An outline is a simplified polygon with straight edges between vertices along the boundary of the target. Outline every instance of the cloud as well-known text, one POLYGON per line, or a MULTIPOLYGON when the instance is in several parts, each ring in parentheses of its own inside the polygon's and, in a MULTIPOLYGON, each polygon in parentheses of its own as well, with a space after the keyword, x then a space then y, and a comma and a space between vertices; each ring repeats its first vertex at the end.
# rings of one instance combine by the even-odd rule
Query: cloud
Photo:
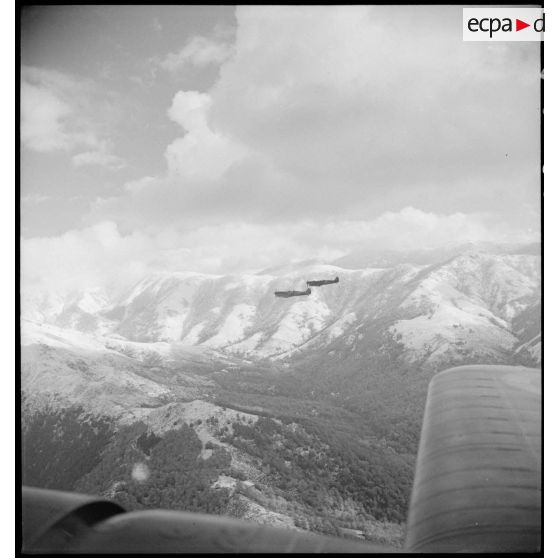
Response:
POLYGON ((70 143, 70 138, 64 130, 64 120, 71 112, 71 108, 47 89, 24 82, 21 89, 21 139, 24 144, 34 150, 44 152, 67 148, 70 143))
POLYGON ((75 167, 78 167, 90 165, 99 165, 114 170, 118 170, 124 168, 126 165, 125 160, 111 153, 112 147, 111 142, 105 141, 100 141, 94 150, 78 153, 72 157, 72 162, 75 167))
MULTIPOLYGON (((332 259, 370 242, 391 249, 436 247, 444 244, 486 240, 498 242, 532 240, 539 228, 539 53, 537 44, 519 43, 503 48, 461 41, 461 7, 363 6, 238 6, 235 43, 226 56, 208 47, 208 42, 192 40, 167 63, 174 69, 219 62, 218 78, 206 91, 182 90, 167 100, 167 116, 181 131, 159 154, 166 160, 166 170, 126 182, 121 189, 93 202, 85 227, 58 237, 25 239, 21 249, 25 277, 48 282, 55 288, 129 280, 151 270, 243 271, 313 257, 332 259)), ((47 107, 42 125, 32 126, 36 144, 58 149, 84 145, 76 160, 101 158, 104 130, 93 127, 86 94, 63 85, 64 76, 45 75, 26 83, 42 90, 37 95, 47 107)), ((214 37, 213 43, 229 41, 214 37)))
POLYGON ((536 226, 539 182, 538 45, 520 42, 512 48, 494 48, 491 44, 462 42, 460 7, 331 6, 294 7, 238 6, 235 47, 219 68, 219 78, 208 91, 178 91, 167 114, 186 132, 166 147, 167 171, 141 189, 96 205, 93 219, 111 218, 133 228, 135 222, 157 224, 171 219, 280 221, 308 218, 316 220, 367 219, 410 206, 442 214, 492 212, 521 227, 536 226))
POLYGON ((106 285, 110 280, 110 267, 113 271, 123 265, 118 274, 124 282, 128 279, 133 279, 134 255, 142 251, 145 238, 139 234, 121 237, 115 224, 106 222, 81 230, 73 230, 57 237, 41 237, 22 240, 21 249, 22 282, 24 286, 41 285, 54 293, 64 293, 75 289, 106 285))
POLYGON ((229 41, 210 38, 202 36, 195 36, 190 38, 183 48, 179 51, 174 53, 170 53, 163 59, 158 64, 167 71, 174 72, 182 68, 188 64, 198 67, 203 67, 214 64, 221 64, 231 56, 232 51, 232 47, 229 41))
MULTIPOLYGON (((124 184, 124 190, 128 192, 134 193, 138 193, 147 188, 151 185, 157 183, 157 179, 152 176, 146 176, 139 179, 130 181, 124 184)), ((99 203, 104 203, 101 199, 99 203)))
POLYGON ((397 212, 385 212, 376 219, 365 221, 364 220, 335 222, 324 225, 322 233, 332 246, 345 247, 350 246, 352 251, 360 246, 375 243, 383 249, 403 250, 422 249, 430 249, 470 242, 518 242, 539 240, 534 236, 529 238, 516 232, 492 214, 487 213, 467 214, 462 213, 440 214, 423 211, 413 207, 407 207, 397 212))
POLYGON ((336 221, 323 224, 310 220, 279 224, 256 224, 239 221, 181 229, 172 225, 155 231, 134 231, 128 234, 122 233, 114 222, 105 222, 80 230, 74 230, 57 237, 24 239, 21 248, 22 276, 26 286, 40 285, 55 293, 100 286, 117 289, 140 279, 149 272, 168 271, 194 271, 212 273, 239 273, 309 259, 333 260, 365 245, 375 245, 385 249, 434 248, 471 241, 513 242, 539 239, 520 237, 504 223, 495 223, 493 215, 435 214, 409 207, 399 212, 387 212, 376 219, 355 221, 336 221))
POLYGON ((100 164, 113 168, 118 168, 123 165, 123 160, 112 153, 113 145, 106 137, 106 124, 109 120, 111 94, 103 91, 94 83, 88 80, 79 79, 57 71, 42 68, 22 66, 21 98, 21 139, 24 147, 38 152, 68 151, 86 148, 88 150, 72 157, 74 165, 100 164))
POLYGON ((485 189, 504 177, 514 184, 514 174, 530 162, 533 168, 537 167, 538 117, 534 117, 538 103, 538 47, 523 46, 516 50, 490 50, 483 44, 470 45, 461 41, 461 8, 331 6, 323 7, 240 7, 237 11, 238 26, 234 57, 222 66, 218 82, 210 92, 212 99, 211 120, 215 128, 270 159, 278 172, 297 177, 296 189, 314 194, 313 205, 306 205, 310 212, 328 211, 328 197, 334 197, 339 208, 347 208, 355 201, 373 207, 378 197, 396 198, 403 192, 411 196, 417 191, 441 194, 459 210, 455 197, 464 178, 474 179, 471 196, 485 194, 485 189), (504 153, 514 151, 514 162, 506 164, 504 153))
POLYGON ((101 151, 88 151, 73 156, 72 159, 74 166, 79 167, 89 165, 98 165, 113 169, 122 169, 125 165, 124 160, 117 156, 101 151))
POLYGON ((175 95, 171 106, 168 112, 169 117, 183 127, 186 133, 183 137, 175 140, 167 148, 165 154, 170 174, 193 180, 215 180, 219 178, 236 162, 242 159, 245 149, 224 135, 211 129, 207 121, 207 114, 211 106, 212 101, 209 95, 193 91, 181 92, 175 95))
POLYGON ((96 136, 84 127, 75 126, 78 108, 76 101, 84 92, 84 84, 71 78, 63 73, 39 68, 23 66, 22 71, 21 98, 21 136, 24 146, 34 150, 44 152, 71 149, 80 145, 93 145, 96 141, 96 136))

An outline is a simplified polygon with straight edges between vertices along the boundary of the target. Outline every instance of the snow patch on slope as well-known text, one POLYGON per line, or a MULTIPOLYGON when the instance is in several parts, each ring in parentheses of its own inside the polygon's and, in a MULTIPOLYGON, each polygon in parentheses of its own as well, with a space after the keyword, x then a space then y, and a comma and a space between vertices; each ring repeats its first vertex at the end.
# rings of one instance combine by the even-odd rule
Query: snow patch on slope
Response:
POLYGON ((106 352, 107 350, 105 343, 85 334, 73 330, 60 328, 49 324, 40 324, 26 319, 22 319, 21 326, 21 344, 24 346, 35 344, 41 344, 60 348, 90 352, 106 352))
POLYGON ((327 341, 329 342, 338 337, 344 334, 347 329, 357 320, 356 314, 353 312, 349 313, 338 320, 328 328, 327 333, 327 341))
POLYGON ((183 340, 184 343, 190 345, 194 345, 198 343, 200 335, 205 327, 206 323, 205 321, 197 324, 193 327, 190 330, 183 340))
POLYGON ((316 298, 309 297, 309 299, 292 304, 282 319, 274 333, 259 352, 264 356, 278 355, 306 342, 312 335, 317 333, 325 327, 327 318, 331 315, 331 309, 323 301, 316 298))
POLYGON ((220 347, 237 342, 243 339, 245 330, 253 324, 253 320, 256 313, 256 307, 246 304, 237 304, 228 315, 216 334, 202 344, 209 347, 220 347))
POLYGON ((246 354, 255 351, 261 340, 263 336, 263 332, 259 332, 254 334, 246 339, 240 342, 233 344, 226 348, 226 351, 230 353, 242 354, 246 354))

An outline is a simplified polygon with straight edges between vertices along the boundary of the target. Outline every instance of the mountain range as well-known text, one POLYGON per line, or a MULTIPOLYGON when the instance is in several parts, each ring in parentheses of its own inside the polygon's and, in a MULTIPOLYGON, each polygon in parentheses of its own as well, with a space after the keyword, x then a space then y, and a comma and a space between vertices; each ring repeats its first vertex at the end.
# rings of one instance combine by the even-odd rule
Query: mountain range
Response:
POLYGON ((402 264, 382 268, 348 269, 330 265, 290 266, 273 275, 266 272, 250 275, 210 275, 195 273, 161 273, 148 276, 115 301, 99 290, 73 294, 63 300, 28 296, 23 299, 23 318, 38 327, 46 324, 108 340, 148 344, 159 343, 212 349, 221 353, 250 360, 266 359, 286 361, 312 351, 330 352, 342 350, 339 343, 353 352, 371 345, 370 335, 396 342, 408 360, 434 363, 468 356, 509 359, 520 346, 536 360, 540 346, 536 338, 538 330, 529 338, 527 322, 536 318, 540 295, 540 256, 528 254, 500 254, 465 252, 446 261, 430 265, 402 264), (309 296, 286 299, 274 297, 274 291, 305 288, 305 280, 340 277, 338 284, 315 287, 309 296))
POLYGON ((541 356, 540 321, 540 258, 535 247, 464 247, 454 252, 425 252, 408 258, 365 251, 333 264, 302 262, 250 274, 218 275, 184 272, 151 274, 117 296, 98 289, 64 295, 22 287, 22 375, 24 439, 24 465, 30 482, 46 486, 94 491, 133 507, 164 505, 222 513, 299 528, 347 534, 392 542, 401 535, 427 385, 432 374, 448 366, 470 363, 501 363, 538 367, 541 356), (176 468, 190 471, 192 486, 172 491, 175 482, 166 473, 158 489, 132 470, 155 459, 140 449, 146 440, 152 440, 162 469, 176 468), (87 438, 100 455, 61 474, 61 438, 76 451, 87 438), (339 283, 312 288, 311 295, 285 299, 274 296, 276 290, 306 289, 306 281, 339 277, 339 283), (199 458, 186 464, 166 446, 176 434, 199 458), (195 497, 198 479, 205 498, 195 497), (359 269, 352 265, 364 261, 373 264, 359 269), (116 464, 128 462, 128 473, 116 464), (59 438, 44 428, 49 423, 59 438), (317 485, 315 475, 325 475, 317 485))

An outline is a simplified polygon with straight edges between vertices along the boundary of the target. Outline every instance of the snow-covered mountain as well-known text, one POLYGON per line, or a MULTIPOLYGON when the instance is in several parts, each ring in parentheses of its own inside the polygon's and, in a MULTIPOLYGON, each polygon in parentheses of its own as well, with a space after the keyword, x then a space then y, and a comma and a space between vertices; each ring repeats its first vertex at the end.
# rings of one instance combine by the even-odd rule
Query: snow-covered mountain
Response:
POLYGON ((537 359, 537 351, 532 340, 539 332, 537 325, 540 291, 540 257, 529 254, 498 254, 467 251, 442 263, 431 265, 400 264, 387 268, 345 269, 337 266, 312 264, 275 270, 275 276, 268 273, 248 275, 210 275, 195 273, 162 273, 146 277, 115 302, 99 291, 82 293, 62 302, 56 298, 49 308, 43 299, 27 301, 23 309, 35 325, 48 324, 104 339, 103 343, 144 343, 203 348, 249 360, 268 359, 285 361, 311 351, 357 351, 373 337, 376 341, 381 338, 395 342, 409 361, 459 360, 464 355, 475 355, 480 359, 504 359, 527 342, 529 350, 522 353, 537 359), (305 280, 337 277, 340 283, 313 288, 311 295, 286 299, 273 296, 275 290, 305 289, 305 280), (524 316, 530 316, 529 333, 525 333, 524 316))

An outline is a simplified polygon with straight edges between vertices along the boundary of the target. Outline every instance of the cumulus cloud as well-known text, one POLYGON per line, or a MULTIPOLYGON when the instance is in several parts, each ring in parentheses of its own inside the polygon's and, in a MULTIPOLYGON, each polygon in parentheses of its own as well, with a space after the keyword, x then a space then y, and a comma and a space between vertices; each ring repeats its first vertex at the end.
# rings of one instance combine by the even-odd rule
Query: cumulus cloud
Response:
POLYGON ((176 93, 167 115, 184 128, 184 135, 174 140, 165 151, 168 173, 128 196, 107 200, 105 217, 133 221, 135 213, 156 223, 169 212, 180 218, 238 218, 266 220, 363 218, 410 205, 436 213, 471 213, 483 210, 499 214, 522 226, 537 221, 539 168, 538 45, 520 42, 512 49, 462 41, 460 7, 329 6, 238 6, 234 52, 222 63, 216 83, 207 92, 183 91, 176 93))
POLYGON ((73 148, 79 145, 93 145, 97 141, 95 135, 84 127, 75 126, 79 100, 84 91, 84 84, 62 73, 41 68, 23 66, 22 71, 21 98, 21 136, 23 144, 28 148, 43 152, 73 148))
POLYGON ((105 222, 80 230, 74 230, 57 237, 23 239, 21 251, 22 273, 26 286, 43 285, 53 292, 63 292, 100 286, 115 289, 139 280, 147 273, 162 271, 194 271, 212 273, 237 273, 256 270, 307 259, 331 261, 365 245, 375 244, 383 249, 434 248, 467 242, 491 241, 498 242, 525 240, 503 223, 494 223, 493 216, 481 214, 475 215, 452 214, 440 215, 425 212, 410 207, 398 212, 388 212, 375 219, 355 221, 339 221, 322 224, 311 220, 279 224, 255 224, 238 221, 179 230, 175 227, 162 228, 156 231, 134 231, 128 234, 122 233, 114 222, 105 222))
POLYGON ((211 129, 207 120, 212 101, 209 95, 193 91, 185 92, 181 91, 175 95, 171 106, 168 112, 169 117, 183 127, 186 133, 183 137, 175 140, 168 146, 165 154, 170 174, 193 180, 214 180, 219 178, 236 162, 244 156, 245 150, 242 146, 220 133, 211 129))
MULTIPOLYGON (((124 184, 124 190, 128 192, 134 193, 138 193, 147 188, 151 185, 157 183, 157 178, 152 176, 146 176, 139 179, 130 181, 124 184)), ((102 199, 99 203, 103 204, 102 199)))
POLYGON ((271 159, 278 171, 296 176, 301 187, 316 194, 315 211, 321 210, 324 190, 336 197, 339 204, 347 206, 352 198, 373 205, 375 196, 393 196, 394 191, 427 191, 444 181, 447 199, 450 204, 464 176, 476 178, 471 197, 489 187, 494 179, 504 177, 515 184, 514 173, 527 162, 537 163, 538 118, 534 117, 538 102, 538 47, 524 46, 514 51, 489 50, 484 44, 465 44, 460 36, 461 8, 328 6, 322 7, 240 7, 237 11, 238 25, 235 56, 222 67, 219 80, 210 93, 213 99, 212 120, 220 129, 271 159), (506 166, 503 153, 514 151, 514 161, 506 166))
POLYGON ((44 152, 67 148, 70 143, 70 139, 64 128, 64 120, 71 112, 70 107, 46 88, 23 82, 21 90, 21 141, 28 147, 35 150, 44 152))
POLYGON ((191 64, 198 67, 202 67, 214 64, 221 64, 231 56, 232 50, 232 46, 229 41, 210 38, 202 36, 195 36, 190 38, 183 48, 179 51, 174 53, 169 53, 165 58, 160 61, 160 66, 165 70, 174 72, 182 68, 187 64, 191 64))
MULTIPOLYGON (((317 257, 332 259, 371 242, 390 249, 435 247, 448 243, 533 240, 538 233, 539 179, 538 44, 516 43, 511 48, 461 41, 461 7, 366 6, 238 6, 235 44, 226 56, 203 41, 191 41, 175 57, 167 58, 169 69, 212 62, 221 64, 216 82, 206 91, 180 90, 169 101, 168 118, 181 127, 181 134, 165 148, 166 171, 129 181, 120 190, 93 202, 87 228, 54 238, 25 239, 22 252, 26 272, 36 279, 56 277, 53 283, 106 283, 117 268, 122 280, 160 269, 224 272, 267 267, 288 261, 317 257)), ((74 107, 66 97, 57 95, 63 104, 52 109, 43 126, 60 143, 69 134, 67 106, 74 107)), ((98 151, 98 143, 93 141, 85 153, 98 151)))
POLYGON ((482 213, 474 214, 455 213, 451 214, 439 214, 423 211, 413 207, 407 207, 398 212, 385 212, 376 219, 366 221, 362 220, 327 223, 323 228, 323 233, 332 246, 345 247, 350 246, 351 251, 361 246, 375 243, 383 249, 398 250, 431 249, 471 242, 519 242, 527 240, 538 240, 535 236, 527 238, 522 234, 518 234, 511 228, 491 214, 482 213))
POLYGON ((22 71, 21 96, 21 138, 23 146, 29 149, 41 152, 49 152, 63 150, 88 149, 73 156, 72 161, 75 166, 95 164, 102 165, 112 168, 120 168, 124 163, 122 159, 111 153, 114 145, 104 136, 103 123, 103 112, 105 108, 98 98, 104 95, 95 84, 87 80, 79 79, 57 71, 42 68, 23 66, 22 71))
POLYGON ((81 230, 73 230, 57 237, 32 238, 23 240, 21 246, 21 268, 25 286, 41 285, 54 293, 64 293, 75 289, 101 286, 105 286, 109 280, 109 269, 119 269, 119 275, 123 281, 134 278, 134 256, 142 250, 145 239, 142 235, 121 236, 115 224, 106 222, 81 230))

